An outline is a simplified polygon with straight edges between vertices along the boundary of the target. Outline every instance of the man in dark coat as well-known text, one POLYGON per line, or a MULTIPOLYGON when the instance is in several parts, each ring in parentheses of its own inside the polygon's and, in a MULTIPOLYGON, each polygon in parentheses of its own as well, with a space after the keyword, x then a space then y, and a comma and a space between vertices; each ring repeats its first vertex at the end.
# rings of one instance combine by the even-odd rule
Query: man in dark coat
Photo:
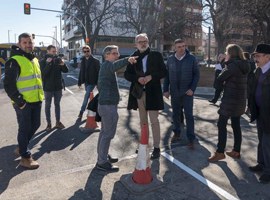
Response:
POLYGON ((135 42, 138 50, 131 56, 138 56, 137 63, 135 64, 128 64, 124 75, 127 80, 131 82, 131 84, 128 102, 128 109, 139 109, 139 113, 141 126, 148 123, 148 114, 150 119, 152 129, 153 139, 153 143, 154 149, 151 156, 151 159, 155 159, 160 157, 160 127, 158 118, 159 110, 164 109, 164 105, 161 86, 161 79, 165 77, 167 72, 161 53, 156 51, 152 51, 149 47, 149 43, 147 35, 144 33, 135 36, 135 42), (141 91, 137 99, 132 91, 136 83, 138 90, 141 86, 141 91))
POLYGON ((251 94, 251 103, 250 107, 251 115, 251 122, 255 120, 257 121, 257 125, 258 137, 259 141, 257 155, 257 165, 248 168, 254 172, 263 172, 259 179, 261 183, 270 183, 270 44, 259 44, 256 48, 254 54, 254 60, 257 66, 256 70, 252 89, 251 94))
POLYGON ((81 87, 82 86, 80 85, 85 84, 85 93, 83 102, 81 107, 80 112, 78 116, 78 120, 80 121, 87 106, 88 101, 90 96, 90 94, 96 86, 98 81, 98 76, 100 68, 100 64, 98 59, 94 58, 91 54, 91 48, 87 45, 82 48, 84 55, 81 60, 81 66, 78 81, 78 85, 80 89, 81 87))
POLYGON ((180 121, 181 115, 180 115, 182 107, 184 108, 184 112, 186 121, 187 129, 187 137, 189 141, 188 146, 191 149, 193 149, 193 143, 195 139, 194 128, 193 105, 194 92, 195 92, 199 79, 200 74, 197 62, 195 57, 189 53, 186 47, 185 41, 181 39, 176 39, 174 43, 175 45, 175 54, 171 55, 168 59, 167 66, 168 74, 164 81, 164 95, 167 99, 171 94, 171 101, 173 113, 173 129, 174 135, 172 138, 171 142, 177 142, 180 138, 181 128, 180 121))

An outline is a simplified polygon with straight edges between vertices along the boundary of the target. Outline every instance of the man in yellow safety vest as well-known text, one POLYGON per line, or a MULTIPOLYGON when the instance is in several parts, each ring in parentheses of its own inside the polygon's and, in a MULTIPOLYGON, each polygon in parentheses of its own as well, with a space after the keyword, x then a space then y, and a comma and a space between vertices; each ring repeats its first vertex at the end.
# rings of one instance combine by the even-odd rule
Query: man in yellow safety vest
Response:
POLYGON ((14 45, 12 47, 11 55, 10 59, 6 62, 5 67, 5 72, 4 87, 7 94, 11 100, 16 113, 18 124, 18 146, 15 150, 14 153, 21 156, 20 165, 27 168, 32 169, 36 169, 40 166, 32 157, 29 148, 28 148, 30 140, 40 125, 41 111, 41 105, 44 98, 44 94, 42 86, 41 72, 38 60, 33 54, 34 46, 32 35, 28 33, 23 33, 19 35, 18 46, 14 45))

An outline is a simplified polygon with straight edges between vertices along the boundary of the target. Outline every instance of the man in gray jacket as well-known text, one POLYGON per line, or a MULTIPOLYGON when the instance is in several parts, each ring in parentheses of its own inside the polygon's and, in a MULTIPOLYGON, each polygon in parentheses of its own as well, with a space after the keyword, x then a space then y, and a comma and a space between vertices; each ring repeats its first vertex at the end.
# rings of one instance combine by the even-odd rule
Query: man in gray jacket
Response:
POLYGON ((118 89, 117 80, 115 73, 118 69, 125 67, 129 63, 136 63, 136 57, 124 58, 116 61, 119 57, 118 47, 114 45, 104 47, 103 54, 105 60, 100 69, 99 74, 98 81, 99 99, 98 108, 98 112, 101 117, 101 129, 98 141, 97 151, 98 155, 98 158, 96 166, 97 169, 109 172, 115 172, 119 170, 118 166, 113 166, 111 163, 119 161, 117 159, 110 159, 108 152, 111 140, 112 140, 116 132, 117 125, 118 119, 117 105, 119 102, 120 97, 118 89))
POLYGON ((174 43, 175 45, 175 53, 168 58, 167 65, 168 74, 164 81, 164 85, 163 89, 164 95, 167 99, 171 94, 171 102, 173 114, 173 129, 174 135, 171 141, 172 143, 180 140, 181 126, 180 127, 181 115, 181 107, 183 107, 186 121, 187 129, 187 137, 189 141, 188 146, 190 149, 194 149, 193 143, 195 138, 194 129, 193 104, 193 96, 199 80, 199 70, 196 59, 193 55, 192 56, 186 48, 185 40, 180 39, 176 39, 174 43))

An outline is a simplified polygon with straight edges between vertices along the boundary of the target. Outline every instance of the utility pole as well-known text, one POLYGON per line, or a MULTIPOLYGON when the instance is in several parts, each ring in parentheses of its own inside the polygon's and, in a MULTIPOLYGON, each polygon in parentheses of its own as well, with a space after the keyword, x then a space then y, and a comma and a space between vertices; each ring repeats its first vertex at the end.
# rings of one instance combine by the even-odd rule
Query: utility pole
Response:
POLYGON ((59 30, 60 34, 60 48, 62 48, 62 15, 60 15, 56 16, 60 18, 60 32, 59 30))
POLYGON ((8 43, 10 43, 10 34, 11 30, 8 30, 8 43))
MULTIPOLYGON (((57 38, 57 26, 52 27, 55 28, 55 37, 56 41, 58 41, 57 38)), ((58 44, 59 45, 58 48, 60 48, 59 41, 58 44)))
POLYGON ((211 27, 208 27, 208 67, 210 67, 210 60, 211 56, 210 58, 211 48, 211 27))

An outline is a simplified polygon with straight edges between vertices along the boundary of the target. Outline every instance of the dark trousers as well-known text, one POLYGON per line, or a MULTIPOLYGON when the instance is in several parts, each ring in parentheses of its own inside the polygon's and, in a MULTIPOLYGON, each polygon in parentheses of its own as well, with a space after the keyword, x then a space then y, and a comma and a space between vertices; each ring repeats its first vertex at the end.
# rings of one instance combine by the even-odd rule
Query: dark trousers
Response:
MULTIPOLYGON (((218 137, 217 152, 220 153, 224 153, 225 147, 226 147, 227 135, 227 124, 229 117, 223 116, 224 115, 219 115, 219 118, 217 126, 218 126, 218 137)), ((234 145, 233 150, 237 152, 240 152, 242 139, 242 136, 240 124, 240 116, 238 117, 230 117, 231 121, 231 125, 233 130, 234 138, 234 145)))
POLYGON ((48 91, 44 92, 45 96, 45 112, 47 123, 50 123, 51 125, 51 106, 52 98, 54 98, 55 115, 56 121, 56 122, 60 122, 60 103, 62 95, 62 90, 58 90, 60 91, 46 92, 48 91))
POLYGON ((220 88, 216 89, 215 88, 215 93, 213 98, 212 101, 216 103, 218 100, 223 90, 223 88, 220 89, 220 88))
POLYGON ((263 129, 262 127, 262 123, 260 118, 258 118, 257 121, 258 141, 259 140, 257 152, 257 160, 258 164, 262 166, 265 174, 269 174, 270 176, 270 134, 266 134, 263 129))
POLYGON ((190 142, 193 142, 194 138, 195 140, 194 127, 193 107, 193 96, 189 96, 185 95, 184 96, 176 97, 171 97, 171 101, 173 113, 173 129, 174 133, 179 134, 181 133, 181 111, 183 107, 184 111, 184 112, 186 123, 187 137, 190 142))
POLYGON ((13 105, 16 113, 18 125, 18 134, 17 138, 19 147, 19 150, 21 157, 28 158, 32 155, 31 154, 28 148, 29 143, 34 134, 39 127, 40 126, 41 112, 41 103, 27 103, 25 107, 21 110, 17 105, 13 105))

